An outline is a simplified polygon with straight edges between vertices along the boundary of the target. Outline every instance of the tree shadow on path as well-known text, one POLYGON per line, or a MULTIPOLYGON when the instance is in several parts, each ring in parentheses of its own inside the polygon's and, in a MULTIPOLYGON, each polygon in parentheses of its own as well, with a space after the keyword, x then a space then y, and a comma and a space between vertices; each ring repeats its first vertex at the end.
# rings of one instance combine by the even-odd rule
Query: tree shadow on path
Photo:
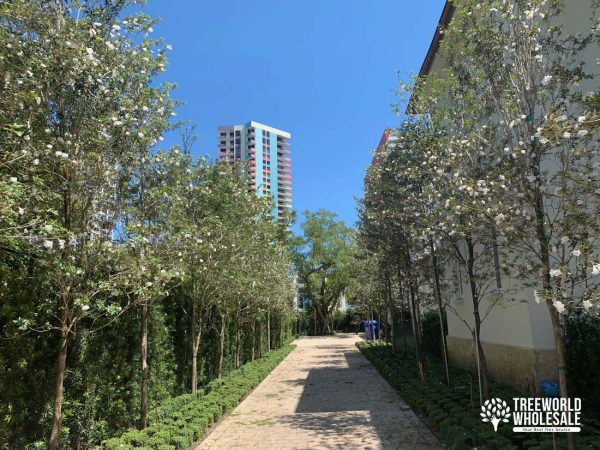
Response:
POLYGON ((309 447, 322 446, 329 448, 385 448, 438 449, 442 448, 437 440, 412 411, 400 398, 359 351, 348 350, 348 346, 316 346, 328 350, 327 354, 313 355, 308 362, 312 366, 306 379, 286 380, 286 383, 304 386, 294 415, 279 416, 278 421, 291 427, 312 431, 311 435, 319 436, 318 441, 311 441, 309 447))

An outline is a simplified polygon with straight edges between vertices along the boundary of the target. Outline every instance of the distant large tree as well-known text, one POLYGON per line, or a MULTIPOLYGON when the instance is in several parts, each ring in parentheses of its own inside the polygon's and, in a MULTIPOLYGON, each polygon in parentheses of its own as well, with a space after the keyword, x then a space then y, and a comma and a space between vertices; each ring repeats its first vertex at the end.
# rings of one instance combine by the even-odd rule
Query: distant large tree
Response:
POLYGON ((330 325, 330 317, 334 310, 340 297, 348 286, 351 280, 352 254, 354 242, 354 231, 338 219, 335 213, 322 209, 314 213, 304 211, 305 221, 301 224, 303 235, 297 240, 294 251, 294 258, 299 278, 304 285, 307 294, 310 300, 317 323, 319 333, 328 334, 332 332, 330 325))

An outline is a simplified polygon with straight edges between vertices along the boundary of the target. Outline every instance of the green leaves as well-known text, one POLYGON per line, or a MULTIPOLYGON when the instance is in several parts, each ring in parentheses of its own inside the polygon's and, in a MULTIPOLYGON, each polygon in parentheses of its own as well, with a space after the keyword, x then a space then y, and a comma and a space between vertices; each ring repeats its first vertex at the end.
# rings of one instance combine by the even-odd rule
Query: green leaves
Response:
POLYGON ((108 439, 98 449, 142 448, 146 446, 156 449, 167 447, 180 450, 185 450, 193 443, 202 439, 208 427, 220 419, 222 415, 231 411, 293 350, 295 346, 287 345, 280 349, 276 350, 257 360, 249 363, 239 369, 232 371, 226 379, 215 380, 207 385, 207 394, 201 393, 196 396, 188 394, 178 397, 166 399, 153 415, 152 426, 143 431, 132 430, 125 433, 119 438, 108 439))
POLYGON ((334 308, 344 291, 350 286, 353 269, 353 256, 355 241, 355 235, 354 230, 346 226, 343 221, 337 220, 337 215, 326 210, 320 210, 314 213, 304 211, 305 219, 301 226, 303 234, 292 241, 292 247, 294 263, 300 282, 303 286, 304 294, 311 302, 313 308, 316 308, 319 312, 322 333, 328 333, 330 315, 334 312, 334 308))
POLYGON ((1 128, 1 130, 12 133, 18 137, 22 137, 25 133, 27 127, 23 124, 15 123, 7 125, 6 125, 1 128))

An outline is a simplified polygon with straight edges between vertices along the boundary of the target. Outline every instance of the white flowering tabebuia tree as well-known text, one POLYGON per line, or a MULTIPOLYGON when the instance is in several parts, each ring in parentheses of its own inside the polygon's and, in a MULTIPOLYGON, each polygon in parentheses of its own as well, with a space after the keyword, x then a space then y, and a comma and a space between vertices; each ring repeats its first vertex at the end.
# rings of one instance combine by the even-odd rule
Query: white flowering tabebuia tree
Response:
POLYGON ((425 378, 420 335, 420 310, 426 303, 421 287, 427 285, 434 294, 441 313, 442 304, 437 253, 431 249, 434 236, 426 230, 426 221, 431 212, 429 203, 423 194, 429 165, 423 157, 423 148, 416 143, 420 134, 419 125, 406 122, 400 129, 393 132, 393 136, 397 141, 378 151, 379 162, 370 168, 365 183, 365 197, 360 221, 361 243, 366 244, 390 265, 397 278, 401 298, 405 293, 408 301, 415 342, 415 350, 418 368, 423 382, 425 378))
POLYGON ((121 212, 116 201, 122 168, 141 150, 147 153, 167 125, 172 108, 167 87, 151 87, 152 78, 164 69, 165 59, 163 45, 150 38, 152 20, 142 15, 120 18, 123 8, 134 2, 122 2, 117 6, 105 2, 19 1, 0 3, 0 76, 3 87, 0 102, 0 188, 3 198, 0 214, 0 244, 4 251, 26 256, 47 273, 49 291, 38 299, 33 312, 15 320, 21 330, 54 331, 59 335, 53 417, 49 448, 58 449, 68 343, 80 322, 95 326, 116 316, 128 306, 129 280, 137 275, 123 263, 128 254, 114 245, 114 231, 121 212), (52 318, 42 323, 36 323, 38 317, 52 318))
MULTIPOLYGON (((490 113, 473 119, 498 130, 497 139, 487 148, 493 158, 489 170, 505 177, 504 195, 498 190, 496 226, 514 253, 521 253, 517 260, 523 280, 537 280, 536 300, 545 302, 551 317, 557 356, 561 396, 569 396, 560 315, 575 312, 597 314, 597 280, 594 276, 598 255, 599 224, 598 219, 598 127, 596 62, 592 44, 597 41, 597 22, 590 22, 588 27, 580 22, 578 31, 566 29, 564 2, 543 0, 523 1, 504 0, 482 3, 472 0, 456 1, 456 14, 445 35, 443 46, 452 71, 474 81, 472 85, 477 96, 490 105, 490 113)), ((586 2, 590 16, 595 17, 597 2, 586 2)), ((569 435, 569 447, 574 449, 574 437, 569 435)))
POLYGON ((215 375, 222 376, 228 327, 232 324, 234 347, 234 367, 238 368, 242 361, 243 333, 245 327, 251 336, 251 360, 256 356, 256 321, 265 313, 281 311, 283 316, 291 305, 291 280, 288 275, 289 259, 279 235, 280 225, 272 217, 272 203, 265 197, 261 198, 247 188, 247 180, 242 177, 240 167, 231 167, 225 161, 209 165, 203 157, 195 161, 190 153, 191 138, 185 134, 183 149, 175 148, 168 152, 160 152, 153 158, 156 181, 152 196, 159 201, 162 216, 156 221, 164 232, 163 254, 177 275, 176 296, 190 323, 191 393, 197 393, 199 367, 203 366, 198 357, 203 338, 214 326, 218 336, 218 356, 215 375))
POLYGON ((599 187, 598 172, 597 92, 587 90, 597 88, 598 80, 592 74, 598 71, 591 45, 597 37, 597 31, 568 34, 562 25, 564 13, 561 2, 496 2, 489 11, 474 2, 461 2, 456 25, 447 32, 448 49, 463 29, 471 42, 458 52, 452 52, 453 69, 464 72, 477 79, 478 96, 490 99, 491 113, 486 122, 499 128, 499 145, 495 145, 496 171, 505 175, 508 180, 504 204, 508 211, 497 217, 509 234, 518 228, 533 232, 520 234, 529 248, 539 247, 539 262, 525 267, 530 273, 545 272, 545 287, 538 293, 559 307, 560 312, 574 311, 597 314, 589 295, 597 283, 592 276, 598 257, 598 223, 597 219, 599 187), (565 290, 565 283, 556 284, 559 270, 570 287, 565 290), (490 65, 491 58, 503 64, 490 65), (548 289, 550 283, 559 289, 548 289))

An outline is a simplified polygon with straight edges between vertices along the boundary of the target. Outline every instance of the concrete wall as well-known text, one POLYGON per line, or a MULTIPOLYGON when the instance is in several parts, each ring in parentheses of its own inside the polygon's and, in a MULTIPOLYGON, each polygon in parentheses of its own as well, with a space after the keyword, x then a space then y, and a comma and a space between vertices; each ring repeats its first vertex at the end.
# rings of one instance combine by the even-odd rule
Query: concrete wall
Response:
MULTIPOLYGON (((482 344, 488 365, 488 370, 490 377, 497 381, 514 386, 526 393, 540 393, 539 382, 545 379, 555 379, 557 371, 556 360, 553 349, 530 348, 511 345, 492 343, 482 340, 482 344)), ((447 341, 450 361, 454 365, 476 372, 476 364, 473 354, 474 347, 473 340, 449 335, 447 341)))
MULTIPOLYGON (((516 281, 503 277, 501 285, 511 293, 500 298, 494 293, 487 294, 480 303, 480 310, 483 320, 481 330, 481 340, 488 364, 489 373, 492 378, 530 392, 539 392, 539 380, 546 379, 556 380, 557 374, 551 323, 547 308, 544 303, 538 304, 534 301, 532 289, 524 287, 516 281)), ((475 371, 474 344, 469 327, 474 328, 474 310, 469 288, 466 284, 466 273, 461 276, 463 284, 463 294, 456 293, 451 300, 447 315, 448 325, 448 348, 451 361, 458 366, 475 371)))

